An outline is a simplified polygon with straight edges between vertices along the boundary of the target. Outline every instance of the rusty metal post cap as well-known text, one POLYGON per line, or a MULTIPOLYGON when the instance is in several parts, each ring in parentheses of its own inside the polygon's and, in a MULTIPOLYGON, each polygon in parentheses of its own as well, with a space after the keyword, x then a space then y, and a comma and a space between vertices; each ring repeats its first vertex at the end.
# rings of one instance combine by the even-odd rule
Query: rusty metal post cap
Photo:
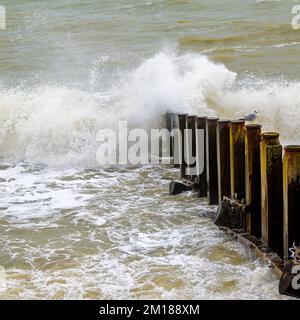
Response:
POLYGON ((230 124, 231 122, 231 120, 227 119, 222 119, 218 120, 218 123, 223 124, 230 124))
POLYGON ((231 123, 232 126, 235 127, 244 126, 245 124, 245 120, 232 120, 231 123))
POLYGON ((250 124, 246 125, 247 130, 252 130, 261 129, 262 127, 262 125, 260 124, 250 124))
POLYGON ((279 133, 277 132, 264 132, 262 135, 262 141, 267 145, 278 145, 280 144, 279 137, 279 133))
POLYGON ((284 147, 284 150, 287 152, 299 152, 300 154, 300 145, 288 145, 284 147))
POLYGON ((264 138, 267 139, 272 139, 277 138, 279 137, 279 133, 277 132, 264 132, 263 135, 264 138))

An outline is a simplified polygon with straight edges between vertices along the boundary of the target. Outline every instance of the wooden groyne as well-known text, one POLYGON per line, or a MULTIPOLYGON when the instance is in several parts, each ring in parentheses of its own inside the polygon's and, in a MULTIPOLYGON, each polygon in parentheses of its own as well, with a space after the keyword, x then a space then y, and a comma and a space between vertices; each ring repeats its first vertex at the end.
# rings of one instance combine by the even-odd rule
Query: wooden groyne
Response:
POLYGON ((179 137, 170 139, 173 158, 177 147, 179 163, 173 159, 174 166, 180 168, 180 180, 171 182, 169 188, 170 194, 177 194, 192 189, 198 197, 206 197, 209 205, 219 205, 214 221, 217 226, 238 240, 251 248, 261 257, 271 265, 280 277, 279 289, 280 293, 300 298, 300 149, 298 145, 287 146, 283 149, 277 132, 262 132, 262 126, 258 124, 245 124, 245 120, 224 120, 215 118, 192 115, 168 113, 166 117, 169 124, 169 130, 179 129, 179 137))

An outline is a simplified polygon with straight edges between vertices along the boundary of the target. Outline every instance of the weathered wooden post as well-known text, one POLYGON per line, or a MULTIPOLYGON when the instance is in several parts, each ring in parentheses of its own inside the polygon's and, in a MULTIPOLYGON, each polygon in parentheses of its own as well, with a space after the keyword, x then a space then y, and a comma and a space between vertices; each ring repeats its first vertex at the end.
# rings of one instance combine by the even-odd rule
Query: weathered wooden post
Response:
POLYGON ((178 120, 179 128, 181 135, 180 140, 179 138, 180 143, 179 147, 180 167, 180 175, 182 179, 186 179, 187 178, 186 171, 185 152, 185 138, 184 140, 185 135, 186 123, 186 118, 187 114, 181 114, 183 113, 179 114, 178 115, 178 120))
POLYGON ((246 126, 245 151, 246 158, 245 159, 246 192, 246 204, 247 208, 246 213, 246 231, 257 238, 261 238, 261 177, 260 154, 261 129, 261 125, 257 124, 251 124, 246 126))
POLYGON ((186 138, 187 139, 186 144, 187 157, 186 162, 188 163, 187 166, 189 172, 188 176, 189 180, 193 181, 195 180, 197 176, 196 167, 196 128, 195 123, 196 119, 196 115, 187 115, 186 118, 186 127, 190 132, 191 133, 187 133, 186 138))
MULTIPOLYGON (((167 112, 166 115, 166 127, 170 133, 172 133, 174 132, 172 131, 178 128, 178 119, 177 114, 169 112, 167 112)), ((174 159, 174 149, 175 137, 171 134, 170 137, 170 149, 169 147, 170 152, 170 156, 173 160, 172 159, 172 163, 176 168, 176 165, 174 159)))
POLYGON ((234 199, 241 200, 245 199, 245 120, 235 120, 231 122, 230 139, 230 146, 231 146, 230 150, 231 170, 231 197, 234 199))
POLYGON ((215 205, 219 203, 218 188, 218 176, 217 153, 217 124, 218 118, 211 117, 206 119, 206 158, 207 158, 206 162, 207 166, 207 191, 208 203, 211 205, 215 205))
POLYGON ((180 142, 179 133, 179 122, 178 115, 174 113, 173 116, 173 126, 172 126, 174 131, 172 136, 173 140, 173 148, 172 152, 173 158, 173 166, 176 168, 180 168, 180 163, 178 150, 180 149, 179 146, 179 140, 180 142))
POLYGON ((284 148, 283 173, 284 197, 284 256, 289 257, 290 255, 289 248, 293 247, 294 242, 298 247, 300 243, 300 145, 289 145, 284 148))
POLYGON ((178 114, 174 113, 172 117, 172 123, 171 146, 170 152, 172 159, 172 163, 175 168, 180 168, 181 156, 180 152, 182 147, 181 132, 179 126, 179 118, 178 114))
MULTIPOLYGON (((198 184, 198 196, 201 197, 206 197, 207 195, 207 181, 206 160, 206 117, 202 117, 198 116, 197 118, 196 116, 196 128, 199 130, 203 130, 204 132, 204 149, 202 150, 198 150, 197 148, 197 163, 200 163, 200 157, 204 163, 204 167, 202 168, 197 167, 198 184), (204 154, 200 154, 200 152, 204 152, 204 154), (202 170, 199 169, 204 169, 202 170)), ((197 142, 197 146, 199 145, 197 142)))
MULTIPOLYGON (((166 120, 166 127, 170 133, 172 132, 173 128, 173 113, 169 112, 166 112, 165 118, 166 120)), ((170 149, 169 147, 170 153, 170 157, 173 157, 173 151, 174 137, 170 136, 170 149)))
POLYGON ((217 125, 217 149, 218 171, 218 184, 219 204, 222 201, 224 196, 230 197, 231 193, 230 174, 230 130, 231 120, 218 120, 217 125))
POLYGON ((261 204, 262 226, 262 239, 267 242, 270 248, 281 257, 283 257, 283 188, 282 153, 282 147, 279 140, 279 133, 271 132, 266 132, 262 134, 261 151, 261 204))

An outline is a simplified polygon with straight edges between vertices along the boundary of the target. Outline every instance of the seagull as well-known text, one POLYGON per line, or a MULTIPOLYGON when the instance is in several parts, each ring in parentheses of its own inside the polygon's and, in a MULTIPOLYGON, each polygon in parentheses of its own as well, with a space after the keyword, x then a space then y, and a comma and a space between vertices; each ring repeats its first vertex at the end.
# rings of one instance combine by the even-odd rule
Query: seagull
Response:
POLYGON ((255 110, 254 113, 249 114, 243 117, 242 120, 249 121, 250 123, 250 124, 254 121, 255 121, 257 117, 258 111, 255 110))

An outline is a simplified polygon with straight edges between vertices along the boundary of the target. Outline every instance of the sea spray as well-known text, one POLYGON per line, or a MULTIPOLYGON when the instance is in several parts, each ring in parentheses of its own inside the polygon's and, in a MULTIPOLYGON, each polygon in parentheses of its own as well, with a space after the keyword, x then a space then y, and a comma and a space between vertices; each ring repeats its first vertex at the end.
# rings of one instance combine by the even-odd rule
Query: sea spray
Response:
POLYGON ((119 82, 115 84, 108 90, 101 92, 82 91, 75 88, 52 86, 24 89, 1 90, 0 95, 1 110, 0 115, 0 143, 0 150, 2 157, 12 159, 46 163, 50 165, 96 165, 96 135, 99 129, 111 128, 117 130, 118 120, 127 120, 130 128, 142 128, 147 130, 162 127, 161 118, 162 113, 169 111, 177 112, 194 110, 203 114, 215 114, 206 107, 205 98, 207 92, 219 92, 228 80, 232 81, 234 75, 223 66, 212 63, 204 56, 190 55, 178 56, 174 54, 159 53, 152 58, 147 60, 138 68, 130 72, 121 72, 119 82), (214 74, 219 74, 217 80, 214 74))
POLYGON ((102 91, 83 91, 76 88, 61 86, 51 86, 23 89, 25 88, 4 89, 0 90, 0 153, 2 158, 17 161, 23 160, 57 166, 95 166, 97 145, 96 137, 98 130, 109 128, 116 130, 120 120, 127 120, 129 128, 142 128, 147 130, 163 127, 162 114, 166 111, 225 117, 235 119, 255 110, 259 111, 258 121, 268 130, 280 131, 284 140, 288 141, 300 139, 297 120, 300 119, 300 82, 283 82, 257 79, 257 83, 263 82, 261 86, 249 86, 247 79, 237 79, 236 74, 227 69, 224 65, 212 62, 206 56, 194 54, 178 55, 166 52, 162 52, 146 60, 137 68, 131 71, 120 71, 118 83, 113 82, 110 88, 102 91))

